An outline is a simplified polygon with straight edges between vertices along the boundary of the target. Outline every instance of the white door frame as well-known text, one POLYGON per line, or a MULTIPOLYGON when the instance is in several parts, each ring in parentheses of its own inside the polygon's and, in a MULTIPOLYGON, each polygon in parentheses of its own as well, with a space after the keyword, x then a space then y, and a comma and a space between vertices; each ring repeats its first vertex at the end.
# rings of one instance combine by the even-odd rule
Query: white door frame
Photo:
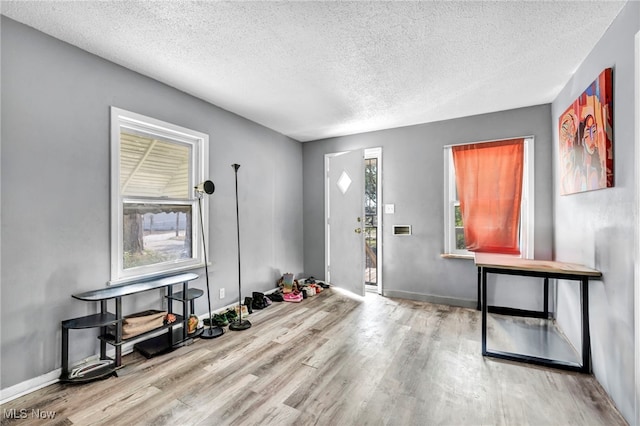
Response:
POLYGON ((635 348, 635 424, 640 426, 640 31, 635 36, 635 126, 636 141, 635 146, 635 184, 636 188, 635 205, 635 227, 634 285, 634 294, 635 348))
POLYGON ((383 296, 383 275, 382 271, 383 265, 383 219, 384 215, 382 213, 383 206, 382 177, 382 148, 380 147, 365 149, 364 152, 364 158, 377 158, 377 222, 378 226, 376 238, 377 238, 377 249, 376 253, 377 265, 377 293, 383 296))

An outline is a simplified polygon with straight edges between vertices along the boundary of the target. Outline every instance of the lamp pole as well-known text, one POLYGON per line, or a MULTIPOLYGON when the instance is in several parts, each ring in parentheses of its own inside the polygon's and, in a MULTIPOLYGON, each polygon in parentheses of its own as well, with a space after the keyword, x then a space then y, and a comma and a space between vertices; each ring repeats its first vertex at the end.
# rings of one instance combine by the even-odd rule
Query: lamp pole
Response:
POLYGON ((251 327, 251 323, 247 320, 242 320, 241 288, 241 271, 240 248, 239 214, 238 193, 238 188, 237 173, 240 166, 239 164, 232 164, 231 166, 235 172, 235 184, 236 206, 237 234, 238 263, 238 303, 239 315, 237 320, 230 322, 228 329, 236 331, 245 330, 251 327))
POLYGON ((200 337, 204 339, 209 339, 221 336, 224 332, 224 330, 217 326, 213 328, 213 322, 211 310, 210 291, 207 254, 203 215, 202 208, 202 199, 205 193, 210 194, 214 193, 215 187, 212 181, 205 181, 205 182, 195 187, 195 191, 198 198, 198 202, 202 239, 205 271, 205 275, 207 290, 207 294, 209 317, 209 328, 204 329, 200 337))

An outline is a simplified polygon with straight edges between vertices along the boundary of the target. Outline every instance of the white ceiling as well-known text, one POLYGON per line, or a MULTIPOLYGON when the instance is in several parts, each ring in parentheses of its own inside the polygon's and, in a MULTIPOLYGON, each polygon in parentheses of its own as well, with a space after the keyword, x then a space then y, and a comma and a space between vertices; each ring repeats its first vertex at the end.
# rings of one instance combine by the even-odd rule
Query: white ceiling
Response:
POLYGON ((411 2, 389 1, 224 2, 204 1, 2 1, 2 14, 104 58, 155 79, 301 141, 410 125, 552 102, 627 1, 497 1, 431 1, 411 2))

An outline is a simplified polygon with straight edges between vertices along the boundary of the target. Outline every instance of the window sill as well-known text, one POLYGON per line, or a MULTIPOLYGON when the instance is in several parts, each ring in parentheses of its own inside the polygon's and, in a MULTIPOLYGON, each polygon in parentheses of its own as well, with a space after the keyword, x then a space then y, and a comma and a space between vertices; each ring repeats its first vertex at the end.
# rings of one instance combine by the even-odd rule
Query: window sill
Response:
MULTIPOLYGON (((148 280, 166 276, 170 276, 189 271, 197 269, 204 268, 204 263, 197 263, 199 264, 187 265, 182 267, 156 272, 127 277, 120 278, 107 281, 107 286, 120 285, 127 284, 133 282, 148 280)), ((208 267, 212 266, 212 262, 207 262, 208 267)))
POLYGON ((440 255, 441 258, 446 259, 463 259, 474 260, 475 256, 471 254, 472 255, 462 254, 458 254, 444 253, 440 255))

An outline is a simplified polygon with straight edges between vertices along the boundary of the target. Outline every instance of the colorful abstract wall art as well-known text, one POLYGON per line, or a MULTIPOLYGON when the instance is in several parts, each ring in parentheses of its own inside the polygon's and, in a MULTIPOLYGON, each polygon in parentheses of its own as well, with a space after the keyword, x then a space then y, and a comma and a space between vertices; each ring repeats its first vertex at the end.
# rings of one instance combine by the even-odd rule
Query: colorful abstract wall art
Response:
POLYGON ((612 68, 607 68, 598 77, 566 110, 559 118, 559 144, 560 190, 562 195, 612 187, 614 182, 613 163, 613 115, 612 68))

